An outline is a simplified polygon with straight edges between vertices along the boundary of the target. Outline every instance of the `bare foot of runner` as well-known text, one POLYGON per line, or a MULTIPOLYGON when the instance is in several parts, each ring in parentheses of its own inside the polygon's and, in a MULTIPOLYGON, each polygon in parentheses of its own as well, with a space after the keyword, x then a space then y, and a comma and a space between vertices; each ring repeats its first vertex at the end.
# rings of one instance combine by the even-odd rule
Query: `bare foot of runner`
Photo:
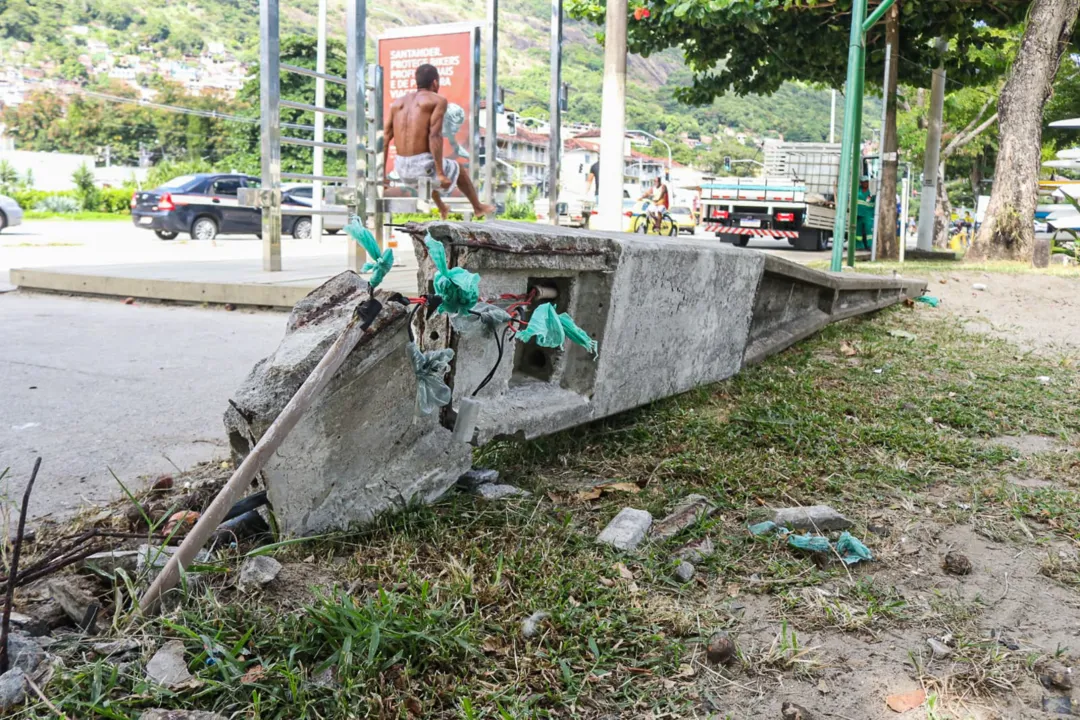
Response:
POLYGON ((497 209, 494 205, 486 204, 481 204, 474 207, 474 214, 476 218, 480 218, 495 214, 497 209))

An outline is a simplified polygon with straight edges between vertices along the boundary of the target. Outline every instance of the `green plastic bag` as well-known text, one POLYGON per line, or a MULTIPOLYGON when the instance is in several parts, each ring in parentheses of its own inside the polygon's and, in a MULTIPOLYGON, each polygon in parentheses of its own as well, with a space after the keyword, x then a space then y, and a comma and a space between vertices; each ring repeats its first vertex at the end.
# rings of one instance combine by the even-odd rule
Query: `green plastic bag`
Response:
POLYGON ((844 562, 849 565, 862 561, 869 561, 873 559, 872 554, 868 547, 845 530, 840 536, 836 544, 837 553, 842 557, 844 562))
POLYGON ((916 298, 916 302, 920 302, 931 306, 935 308, 939 306, 940 300, 934 296, 924 295, 916 298))
POLYGON ((417 380, 417 391, 416 406, 418 414, 429 415, 440 407, 446 406, 451 401, 452 392, 443 379, 455 354, 452 348, 422 353, 414 342, 408 342, 407 349, 417 380))
POLYGON ((433 283, 436 294, 443 298, 438 311, 455 314, 466 314, 479 302, 479 275, 462 268, 449 269, 444 246, 429 234, 425 238, 425 244, 432 260, 436 267, 436 275, 433 283))
POLYGON ((748 529, 752 535, 759 536, 765 535, 777 530, 778 527, 776 523, 772 521, 765 521, 749 526, 748 529))
POLYGON ((525 328, 517 334, 517 339, 523 342, 533 340, 542 347, 555 348, 561 347, 566 338, 566 334, 559 316, 551 303, 542 303, 534 309, 525 328))
POLYGON ((558 318, 565 332, 566 337, 575 343, 583 347, 592 354, 595 358, 598 352, 598 343, 579 327, 575 323, 567 313, 558 314, 558 318))
POLYGON ((364 250, 371 259, 361 268, 360 273, 373 273, 369 283, 373 289, 379 285, 393 266, 393 251, 389 247, 384 251, 380 251, 376 240, 372 233, 360 221, 358 217, 353 217, 344 229, 364 250))
POLYGON ((788 537, 788 543, 794 547, 812 552, 822 552, 826 553, 831 552, 832 547, 828 539, 824 537, 806 534, 802 535, 789 534, 788 537))
POLYGON ((503 308, 483 302, 479 302, 467 313, 452 316, 451 321, 454 329, 465 334, 481 334, 486 337, 493 337, 510 322, 511 317, 503 308))

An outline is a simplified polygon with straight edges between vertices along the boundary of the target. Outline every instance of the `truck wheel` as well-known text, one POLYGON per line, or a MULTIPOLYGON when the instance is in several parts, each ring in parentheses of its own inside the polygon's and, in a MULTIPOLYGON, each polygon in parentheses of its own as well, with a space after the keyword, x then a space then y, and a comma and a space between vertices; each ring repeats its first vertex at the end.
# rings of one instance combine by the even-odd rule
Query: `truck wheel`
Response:
POLYGON ((746 235, 735 235, 733 243, 739 247, 746 247, 750 240, 750 236, 746 235))
POLYGON ((794 247, 796 244, 797 237, 788 237, 787 240, 790 246, 794 247))
POLYGON ((176 238, 178 234, 177 232, 166 231, 160 230, 156 230, 155 233, 158 238, 162 240, 171 240, 176 238))
POLYGON ((811 228, 804 228, 799 230, 798 236, 793 244, 798 250, 819 251, 825 250, 827 246, 825 231, 811 228))

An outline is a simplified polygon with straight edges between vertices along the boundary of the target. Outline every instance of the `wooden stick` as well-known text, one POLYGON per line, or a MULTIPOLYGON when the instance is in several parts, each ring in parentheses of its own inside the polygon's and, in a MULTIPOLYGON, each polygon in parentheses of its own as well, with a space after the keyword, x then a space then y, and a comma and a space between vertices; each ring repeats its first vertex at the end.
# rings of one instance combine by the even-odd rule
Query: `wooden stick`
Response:
POLYGON ((39 698, 56 716, 62 720, 68 720, 67 716, 62 713, 44 694, 38 685, 27 675, 25 679, 28 685, 39 698))
POLYGON ((9 669, 9 661, 7 649, 10 620, 14 599, 14 592, 18 576, 18 567, 20 552, 25 530, 25 523, 32 489, 35 482, 43 458, 37 457, 30 478, 24 493, 18 526, 13 546, 12 558, 7 583, 5 602, 2 619, 0 623, 0 675, 9 669))
POLYGON ((181 569, 190 566, 194 558, 223 520, 230 509, 250 486, 256 474, 283 442, 318 395, 325 387, 356 346, 381 309, 381 304, 372 299, 357 307, 357 312, 311 373, 236 470, 222 489, 199 519, 140 600, 140 612, 149 613, 155 610, 163 594, 174 587, 179 580, 181 569))

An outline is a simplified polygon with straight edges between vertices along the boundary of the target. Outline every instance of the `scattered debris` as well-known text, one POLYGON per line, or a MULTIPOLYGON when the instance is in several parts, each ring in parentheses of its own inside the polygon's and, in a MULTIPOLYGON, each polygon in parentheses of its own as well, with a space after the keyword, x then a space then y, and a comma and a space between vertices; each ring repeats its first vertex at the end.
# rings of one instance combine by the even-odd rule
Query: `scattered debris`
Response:
POLYGON ((147 678, 155 683, 171 688, 190 682, 194 678, 188 670, 184 655, 184 646, 181 641, 175 640, 165 644, 158 650, 147 664, 146 669, 147 678))
POLYGON ((522 621, 521 626, 522 637, 528 639, 535 637, 540 633, 540 626, 543 621, 550 617, 549 613, 541 610, 534 613, 522 621))
POLYGON ((475 491, 480 485, 493 484, 498 482, 500 475, 497 470, 472 468, 460 476, 457 482, 457 486, 464 491, 475 491))
POLYGON ((890 695, 886 698, 886 703, 890 709, 897 713, 903 713, 920 706, 925 702, 927 696, 925 690, 921 688, 909 692, 890 695))
POLYGON ((516 497, 528 497, 533 494, 529 491, 507 484, 484 484, 477 487, 474 492, 477 496, 489 501, 493 501, 516 497))
POLYGON ((48 598, 43 601, 26 608, 27 615, 12 613, 12 620, 25 634, 35 637, 46 635, 51 631, 69 623, 69 618, 61 606, 54 599, 48 598))
POLYGON ((1071 668, 1065 666, 1056 662, 1051 662, 1042 668, 1042 672, 1040 676, 1040 681, 1048 688, 1052 687, 1064 690, 1070 690, 1073 685, 1071 668))
POLYGON ((199 711, 156 709, 145 710, 139 717, 139 720, 226 720, 225 717, 215 713, 199 711))
POLYGON ((200 513, 194 511, 187 510, 177 512, 170 516, 164 527, 163 531, 166 537, 182 537, 193 527, 200 517, 200 513))
POLYGON ((128 638, 105 642, 97 643, 92 646, 94 653, 101 657, 109 657, 137 651, 141 648, 141 644, 135 639, 128 638))
POLYGON ((1051 379, 1050 376, 1037 376, 1036 380, 1043 385, 1047 385, 1051 383, 1051 379))
POLYGON ((904 339, 911 341, 916 339, 915 335, 907 331, 898 329, 894 329, 889 331, 889 336, 904 339))
POLYGON ((628 482, 615 482, 611 483, 604 483, 598 484, 587 490, 582 491, 576 494, 576 498, 581 501, 587 501, 599 499, 604 495, 616 492, 624 492, 634 494, 638 494, 641 489, 637 484, 628 482))
POLYGON ((50 597, 58 603, 68 617, 81 629, 85 632, 93 632, 100 606, 94 597, 76 584, 77 578, 70 576, 52 578, 46 583, 45 588, 50 597))
POLYGON ((928 638, 926 642, 933 652, 934 657, 943 658, 949 657, 953 655, 954 651, 946 645, 946 644, 935 638, 928 638))
POLYGON ((123 304, 128 305, 134 305, 136 300, 132 297, 128 297, 124 299, 123 304))
POLYGON ((776 525, 787 527, 794 530, 807 530, 828 531, 849 529, 853 524, 850 520, 829 506, 823 505, 804 507, 793 507, 776 509, 773 521, 776 525))
MULTIPOLYGON (((940 302, 940 299, 934 296, 924 295, 916 298, 916 302, 923 303, 935 308, 939 306, 940 302)), ((944 283, 947 282, 943 280, 940 282, 944 283)))
POLYGON ((161 492, 172 488, 174 481, 172 475, 161 475, 152 483, 151 488, 152 491, 161 492))
POLYGON ((858 355, 858 351, 856 347, 846 341, 841 341, 840 346, 840 352, 846 357, 852 357, 858 355))
POLYGON ((694 577, 695 573, 695 569, 694 565, 684 560, 679 562, 674 571, 675 578, 680 582, 685 584, 691 581, 694 577))
POLYGON ((0 676, 0 713, 6 713, 14 707, 22 703, 25 699, 27 686, 27 676, 21 668, 13 667, 0 676))
POLYGON ((947 573, 960 576, 971 574, 973 567, 971 561, 963 554, 957 551, 951 551, 945 554, 943 564, 943 568, 947 573))
POLYGON ((844 563, 850 565, 862 561, 873 561, 873 555, 866 545, 846 531, 842 532, 836 542, 835 549, 829 538, 819 535, 805 534, 797 535, 771 521, 767 521, 750 526, 748 530, 756 537, 775 532, 781 538, 786 538, 789 545, 798 549, 821 554, 834 553, 840 557, 844 563))
POLYGON ((972 289, 978 291, 985 291, 988 289, 986 284, 980 283, 976 283, 972 285, 972 289))
POLYGON ((618 513, 597 537, 596 542, 602 544, 606 544, 621 550, 634 550, 644 538, 652 523, 652 516, 648 511, 625 507, 618 513))
POLYGON ((1051 714, 1068 715, 1072 715, 1072 705, 1070 696, 1044 696, 1042 700, 1043 711, 1051 714))
POLYGON ((96 570, 105 575, 114 576, 118 570, 122 570, 131 575, 135 574, 138 564, 139 550, 111 550, 93 554, 85 558, 80 565, 84 567, 96 570))
POLYGON ((782 705, 781 710, 781 715, 784 720, 813 720, 813 717, 807 709, 795 703, 786 700, 782 705))
MULTIPOLYGON (((177 547, 143 544, 138 547, 137 566, 137 574, 142 576, 149 571, 155 573, 165 566, 173 554, 179 551, 177 547)), ((194 558, 194 563, 206 563, 209 559, 209 553, 201 549, 194 558)))
POLYGON ((241 589, 250 590, 265 586, 277 576, 282 567, 281 563, 274 558, 264 555, 247 558, 242 565, 239 577, 239 585, 241 589))
POLYGON ((670 514, 652 526, 650 533, 651 537, 658 540, 666 540, 673 537, 686 528, 715 512, 715 507, 707 497, 699 494, 692 494, 685 497, 674 509, 670 514))
POLYGON ((698 540, 691 541, 686 544, 675 553, 675 557, 696 564, 700 563, 713 555, 715 551, 713 544, 710 537, 706 536, 698 540))
POLYGON ((706 647, 706 657, 709 662, 715 664, 728 664, 737 656, 736 647, 734 643, 726 632, 716 632, 710 637, 706 647))
POLYGON ((11 634, 7 639, 7 649, 9 668, 18 668, 29 674, 35 671, 44 658, 44 653, 39 645, 31 638, 18 634, 11 634))
POLYGON ((234 543, 241 540, 268 537, 271 532, 269 525, 257 510, 251 510, 224 522, 212 534, 210 543, 211 547, 222 542, 234 543))

